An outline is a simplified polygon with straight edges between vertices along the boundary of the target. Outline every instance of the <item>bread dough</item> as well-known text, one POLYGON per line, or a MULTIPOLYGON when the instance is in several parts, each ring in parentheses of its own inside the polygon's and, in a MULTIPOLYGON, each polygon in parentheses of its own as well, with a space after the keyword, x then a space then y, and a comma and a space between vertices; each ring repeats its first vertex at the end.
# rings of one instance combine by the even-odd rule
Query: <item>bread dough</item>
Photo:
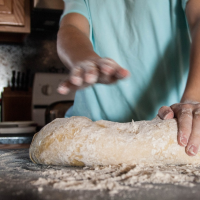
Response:
POLYGON ((75 166, 116 165, 124 163, 130 165, 143 163, 152 164, 187 164, 200 163, 200 156, 199 152, 195 157, 189 157, 185 152, 185 148, 178 145, 177 140, 177 124, 176 119, 164 120, 159 119, 158 117, 151 121, 142 121, 126 123, 119 123, 101 120, 101 121, 94 122, 85 117, 73 117, 67 118, 56 119, 44 127, 40 132, 36 134, 31 144, 29 153, 32 161, 39 164, 52 165, 75 166))

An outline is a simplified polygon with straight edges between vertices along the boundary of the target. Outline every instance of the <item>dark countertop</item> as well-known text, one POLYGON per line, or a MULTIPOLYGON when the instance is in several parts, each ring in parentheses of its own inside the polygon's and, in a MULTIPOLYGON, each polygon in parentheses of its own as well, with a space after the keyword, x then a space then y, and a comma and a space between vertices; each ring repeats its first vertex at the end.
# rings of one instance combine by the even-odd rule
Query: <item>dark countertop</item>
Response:
POLYGON ((15 134, 2 134, 1 132, 0 137, 0 144, 30 144, 35 133, 31 133, 15 134))
MULTIPOLYGON (((50 166, 43 166, 34 164, 30 161, 28 153, 28 149, 18 150, 0 150, 0 200, 7 200, 52 200, 93 200, 135 200, 133 199, 141 200, 163 200, 182 199, 180 200, 200 199, 200 185, 193 187, 188 187, 172 185, 159 185, 159 189, 153 188, 149 189, 143 188, 131 191, 122 191, 114 196, 110 196, 107 191, 66 191, 62 190, 54 189, 50 186, 45 186, 42 192, 39 192, 37 187, 31 184, 31 181, 37 180, 40 177, 42 177, 42 173, 39 172, 44 172, 50 166)), ((62 169, 62 167, 56 167, 56 169, 62 169)))

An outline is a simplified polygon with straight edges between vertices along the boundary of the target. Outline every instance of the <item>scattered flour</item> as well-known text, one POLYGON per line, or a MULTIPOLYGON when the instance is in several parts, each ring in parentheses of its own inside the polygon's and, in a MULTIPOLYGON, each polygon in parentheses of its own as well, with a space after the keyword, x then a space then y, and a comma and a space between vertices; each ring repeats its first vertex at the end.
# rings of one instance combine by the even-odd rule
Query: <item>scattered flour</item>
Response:
MULTIPOLYGON (((135 165, 118 165, 90 167, 65 167, 57 166, 37 165, 31 162, 28 157, 28 150, 15 150, 8 153, 2 153, 0 156, 0 183, 9 184, 13 187, 17 184, 21 183, 23 185, 30 183, 35 186, 36 186, 39 193, 43 193, 45 191, 46 187, 54 189, 63 190, 107 190, 112 196, 122 190, 131 191, 139 190, 140 188, 151 189, 159 189, 163 188, 162 185, 168 184, 189 187, 193 187, 200 183, 200 165, 191 164, 183 165, 150 165, 145 164, 135 165)), ((15 194, 19 195, 23 192, 25 192, 24 188, 15 194)), ((2 191, 1 187, 0 191, 2 191)))
POLYGON ((39 191, 43 191, 42 187, 46 185, 51 186, 56 189, 63 190, 106 190, 113 194, 117 193, 121 190, 131 190, 139 188, 137 187, 153 188, 157 187, 159 188, 158 184, 171 184, 184 186, 191 187, 195 186, 195 184, 200 183, 200 165, 161 165, 157 166, 149 165, 136 165, 132 166, 124 165, 117 165, 119 166, 95 167, 93 168, 89 167, 70 169, 64 168, 59 170, 55 169, 46 169, 46 171, 41 173, 42 177, 37 180, 32 182, 33 185, 37 186, 39 191))

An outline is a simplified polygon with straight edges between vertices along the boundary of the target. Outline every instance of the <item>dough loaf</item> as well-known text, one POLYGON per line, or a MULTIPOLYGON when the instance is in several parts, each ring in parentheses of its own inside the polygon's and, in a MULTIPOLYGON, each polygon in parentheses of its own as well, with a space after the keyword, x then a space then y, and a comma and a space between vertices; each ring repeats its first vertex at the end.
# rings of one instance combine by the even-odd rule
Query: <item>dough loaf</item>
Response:
POLYGON ((185 152, 185 148, 178 145, 177 142, 177 123, 175 119, 163 120, 156 118, 151 121, 142 121, 126 123, 119 123, 101 120, 101 121, 94 122, 85 117, 72 117, 70 118, 66 118, 56 119, 47 125, 39 132, 35 136, 30 147, 29 153, 32 161, 39 164, 52 165, 75 166, 113 165, 123 164, 122 163, 130 165, 143 163, 150 164, 193 164, 200 163, 200 153, 194 157, 189 157, 185 152))

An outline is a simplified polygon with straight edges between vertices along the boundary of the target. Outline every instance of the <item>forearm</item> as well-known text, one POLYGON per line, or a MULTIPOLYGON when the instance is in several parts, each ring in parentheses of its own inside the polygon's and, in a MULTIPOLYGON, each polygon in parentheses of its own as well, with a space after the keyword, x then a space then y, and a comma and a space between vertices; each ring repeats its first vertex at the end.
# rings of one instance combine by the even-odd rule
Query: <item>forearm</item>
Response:
POLYGON ((86 35, 73 25, 68 25, 59 29, 57 43, 57 48, 58 54, 60 58, 64 65, 70 69, 72 67, 78 63, 85 60, 91 60, 95 59, 100 58, 94 51, 91 43, 88 36, 86 35))
POLYGON ((190 28, 191 32, 192 40, 190 58, 190 66, 188 79, 185 91, 182 98, 181 102, 185 102, 189 101, 200 102, 200 20, 194 25, 195 26, 190 28))
POLYGON ((69 91, 74 90, 79 90, 97 83, 109 84, 114 83, 119 80, 125 78, 130 74, 127 70, 123 68, 113 60, 109 58, 102 58, 95 53, 91 42, 89 38, 90 34, 90 26, 88 21, 83 15, 76 13, 70 13, 62 18, 57 40, 57 48, 58 54, 63 64, 71 71, 67 79, 58 86, 58 92, 65 95, 69 93, 69 91))

